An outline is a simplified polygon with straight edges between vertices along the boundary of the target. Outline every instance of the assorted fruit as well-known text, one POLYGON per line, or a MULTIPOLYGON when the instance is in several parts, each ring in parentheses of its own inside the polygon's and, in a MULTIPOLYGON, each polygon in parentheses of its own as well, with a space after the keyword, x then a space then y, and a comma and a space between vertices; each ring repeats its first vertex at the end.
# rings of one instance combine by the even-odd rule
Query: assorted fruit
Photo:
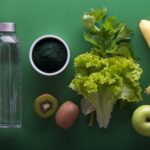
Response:
POLYGON ((77 119, 79 114, 79 109, 78 105, 77 105, 71 101, 68 101, 64 102, 58 109, 58 102, 56 98, 50 94, 44 94, 37 97, 34 102, 34 109, 37 115, 42 118, 48 118, 55 114, 56 112, 55 118, 56 124, 60 127, 66 129, 67 129, 73 126, 73 125, 77 119))
POLYGON ((150 48, 150 21, 148 20, 141 20, 139 24, 140 29, 143 36, 149 48, 150 48))
MULTIPOLYGON (((107 128, 111 117, 111 113, 116 102, 119 101, 123 104, 126 102, 137 102, 141 100, 141 87, 139 81, 142 73, 142 69, 134 57, 130 42, 133 34, 132 30, 127 27, 124 23, 120 22, 113 16, 107 16, 107 8, 101 9, 93 9, 83 15, 83 25, 85 30, 84 35, 85 40, 91 44, 91 49, 75 58, 74 63, 75 75, 69 86, 73 90, 78 94, 82 96, 81 103, 81 112, 85 115, 92 114, 91 120, 94 121, 94 117, 96 119, 100 127, 107 128), (97 116, 93 117, 93 114, 97 116)), ((62 105, 58 106, 58 102, 56 98, 49 94, 43 94, 35 99, 34 105, 34 109, 37 115, 42 118, 48 118, 55 114, 55 121, 57 125, 61 128, 66 129, 71 128, 77 120, 80 112, 78 105, 73 102, 69 100, 64 102, 62 105)), ((136 132, 143 136, 150 137, 150 105, 142 105, 135 110, 132 116, 131 123, 136 132)), ((148 45, 150 48, 150 21, 146 20, 141 20, 139 24, 140 30, 148 45)), ((150 94, 150 85, 145 90, 145 94, 150 94)), ((90 120, 90 124, 93 124, 90 120)))

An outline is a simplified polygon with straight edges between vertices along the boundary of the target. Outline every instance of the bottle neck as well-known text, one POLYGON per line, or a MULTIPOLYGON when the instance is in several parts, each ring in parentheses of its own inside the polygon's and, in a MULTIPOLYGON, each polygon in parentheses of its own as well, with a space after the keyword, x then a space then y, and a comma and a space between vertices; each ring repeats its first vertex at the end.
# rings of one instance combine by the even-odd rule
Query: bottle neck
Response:
POLYGON ((17 34, 14 32, 0 32, 0 36, 6 36, 4 35, 11 36, 15 36, 17 34))
POLYGON ((16 33, 14 32, 0 32, 0 43, 19 43, 18 39, 16 37, 16 33))

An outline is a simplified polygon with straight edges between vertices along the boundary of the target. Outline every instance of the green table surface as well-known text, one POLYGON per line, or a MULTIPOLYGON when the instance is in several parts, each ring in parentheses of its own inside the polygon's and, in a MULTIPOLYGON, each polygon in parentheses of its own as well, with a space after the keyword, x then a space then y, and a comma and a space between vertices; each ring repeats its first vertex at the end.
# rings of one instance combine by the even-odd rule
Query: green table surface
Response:
POLYGON ((142 93, 143 99, 140 103, 130 106, 128 110, 119 110, 116 106, 113 112, 111 120, 107 130, 98 128, 98 125, 94 125, 91 129, 86 125, 86 119, 81 113, 77 122, 71 129, 65 130, 58 127, 55 123, 54 117, 46 120, 41 119, 34 113, 33 106, 34 99, 38 96, 44 93, 50 93, 57 97, 60 104, 67 100, 71 100, 75 102, 79 105, 80 101, 79 97, 67 87, 73 76, 74 71, 73 68, 73 58, 79 54, 88 50, 89 46, 83 39, 83 31, 81 18, 84 12, 92 8, 99 8, 106 6, 110 15, 115 15, 120 20, 124 21, 129 27, 133 29, 134 33, 132 44, 135 54, 140 60, 139 62, 144 71, 141 80, 143 90, 150 82, 149 78, 150 74, 149 66, 150 62, 150 50, 141 35, 138 24, 141 19, 150 19, 150 0, 71 0, 0 0, 0 22, 9 21, 17 23, 17 37, 20 39, 22 48, 22 72, 23 78, 22 86, 23 92, 22 105, 23 109, 22 118, 23 127, 19 129, 0 129, 0 150, 60 150, 108 150, 112 149, 115 150, 119 149, 126 150, 139 150, 148 147, 150 144, 150 139, 138 135, 133 129, 131 125, 131 116, 135 108, 143 104, 150 104, 150 97, 142 93), (46 34, 54 34, 63 38, 69 45, 71 53, 71 58, 68 68, 61 74, 54 77, 46 77, 39 74, 33 70, 29 61, 29 50, 32 43, 36 38, 46 34))

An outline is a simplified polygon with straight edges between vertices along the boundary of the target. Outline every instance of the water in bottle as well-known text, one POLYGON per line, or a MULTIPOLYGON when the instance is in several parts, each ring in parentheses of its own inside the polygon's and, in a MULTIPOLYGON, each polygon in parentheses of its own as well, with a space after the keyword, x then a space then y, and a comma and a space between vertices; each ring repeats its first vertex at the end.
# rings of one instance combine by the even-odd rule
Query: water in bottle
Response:
POLYGON ((0 23, 0 127, 8 127, 17 128, 21 127, 21 57, 20 44, 16 37, 15 30, 15 24, 13 23, 0 23))

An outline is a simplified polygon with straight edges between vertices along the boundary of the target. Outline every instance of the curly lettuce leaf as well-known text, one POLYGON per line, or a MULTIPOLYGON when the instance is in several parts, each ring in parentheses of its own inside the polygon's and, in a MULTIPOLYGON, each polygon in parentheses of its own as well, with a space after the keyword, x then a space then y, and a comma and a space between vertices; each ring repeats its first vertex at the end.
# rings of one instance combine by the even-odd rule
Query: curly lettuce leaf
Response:
POLYGON ((138 64, 131 58, 117 57, 104 58, 98 59, 100 58, 96 55, 91 53, 84 53, 86 54, 82 54, 75 58, 75 64, 74 62, 75 70, 75 76, 70 85, 70 89, 71 88, 79 94, 83 96, 84 100, 86 101, 91 105, 85 105, 86 103, 82 104, 82 108, 83 110, 86 106, 86 110, 88 107, 87 113, 84 109, 84 114, 88 113, 94 109, 96 111, 97 119, 98 122, 100 127, 102 127, 107 128, 109 121, 111 117, 111 113, 113 109, 114 105, 118 99, 122 99, 123 101, 132 102, 137 102, 141 100, 141 88, 139 82, 140 77, 142 73, 142 70, 138 64))

